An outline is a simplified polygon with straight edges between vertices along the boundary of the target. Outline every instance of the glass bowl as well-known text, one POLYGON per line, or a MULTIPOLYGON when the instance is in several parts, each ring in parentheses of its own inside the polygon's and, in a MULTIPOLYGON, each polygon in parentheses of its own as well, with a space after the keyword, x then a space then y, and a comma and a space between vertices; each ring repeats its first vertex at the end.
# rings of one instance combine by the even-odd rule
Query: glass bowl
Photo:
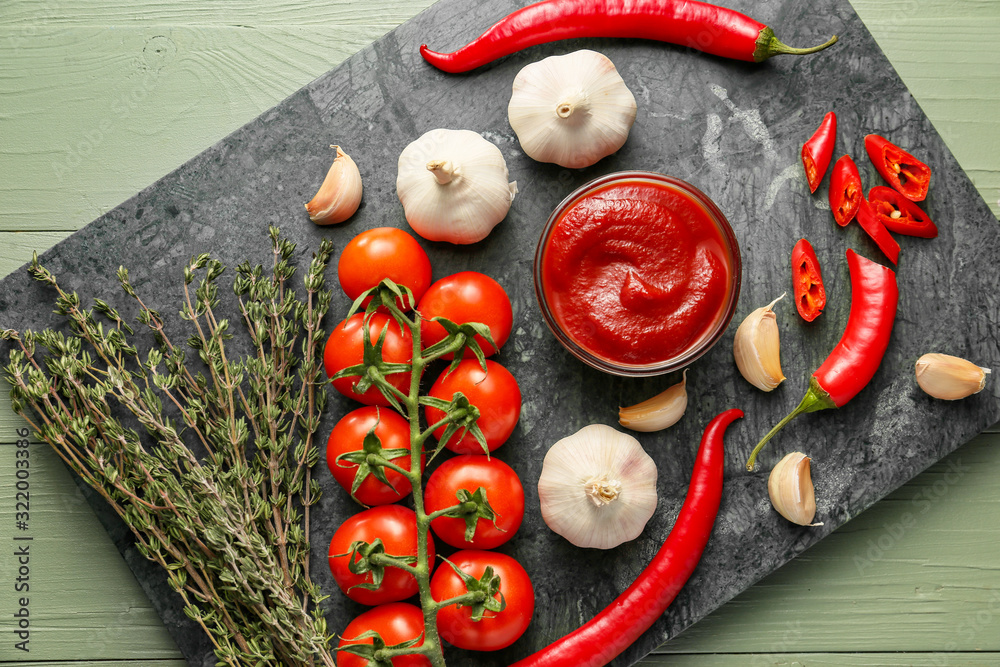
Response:
POLYGON ((534 288, 543 318, 558 341, 577 358, 596 369, 615 375, 640 377, 669 373, 687 366, 707 352, 719 339, 732 319, 740 293, 741 259, 738 241, 724 215, 709 197, 685 181, 654 172, 626 171, 605 175, 583 185, 564 199, 550 215, 542 232, 534 259, 534 288), (687 280, 692 287, 680 289, 696 301, 683 301, 675 309, 672 295, 678 280, 687 280), (674 323, 690 312, 698 312, 698 320, 690 330, 674 323), (677 243, 664 243, 664 235, 678 229, 677 243), (711 275, 714 286, 698 284, 696 276, 711 275), (591 274, 595 274, 593 286, 574 289, 591 274), (614 318, 636 315, 634 328, 614 318), (695 234, 704 234, 699 242, 688 241, 695 234), (605 200, 617 203, 593 210, 588 206, 605 206, 605 200), (650 303, 656 303, 657 310, 642 310, 650 303), (618 342, 611 332, 622 332, 618 342), (662 279, 668 286, 655 284, 662 279))

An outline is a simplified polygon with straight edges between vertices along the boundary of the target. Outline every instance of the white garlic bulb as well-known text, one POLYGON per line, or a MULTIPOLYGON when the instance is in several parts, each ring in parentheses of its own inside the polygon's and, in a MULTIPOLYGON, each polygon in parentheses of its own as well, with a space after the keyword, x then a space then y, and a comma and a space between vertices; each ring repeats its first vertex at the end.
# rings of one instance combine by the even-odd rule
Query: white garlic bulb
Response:
POLYGON ((553 530, 577 546, 608 549, 638 537, 654 511, 657 503, 656 481, 657 473, 655 464, 635 438, 606 425, 593 424, 555 443, 546 454, 538 484, 538 490, 543 520, 553 530))
POLYGON ((469 244, 483 240, 507 214, 517 190, 516 182, 508 182, 508 170, 500 149, 478 134, 468 130, 435 129, 426 133, 405 148, 398 160, 397 194, 403 206, 406 219, 415 232, 430 241, 446 241, 457 244, 469 244))
POLYGON ((637 107, 635 99, 611 61, 605 55, 589 50, 582 50, 562 56, 552 56, 526 66, 516 76, 508 109, 509 121, 527 155, 538 161, 554 163, 567 168, 581 168, 589 166, 620 149, 625 142, 636 117, 637 107))
POLYGON ((336 152, 335 158, 315 196, 305 205, 311 221, 320 225, 337 224, 350 218, 358 209, 362 198, 362 182, 358 167, 352 158, 341 150, 339 145, 331 145, 336 152))

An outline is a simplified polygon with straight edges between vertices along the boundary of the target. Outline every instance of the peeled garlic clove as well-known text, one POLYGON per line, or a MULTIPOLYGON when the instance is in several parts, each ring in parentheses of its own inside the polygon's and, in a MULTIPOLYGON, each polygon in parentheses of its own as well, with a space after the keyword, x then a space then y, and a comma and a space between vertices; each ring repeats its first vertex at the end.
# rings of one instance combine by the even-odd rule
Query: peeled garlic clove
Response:
POLYGON ((676 423, 683 415, 687 407, 688 399, 686 388, 686 368, 681 381, 653 397, 630 407, 619 408, 619 423, 626 428, 642 432, 650 432, 664 429, 676 423))
POLYGON ((768 479, 768 492, 772 505, 784 518, 798 525, 811 526, 819 526, 823 523, 813 523, 816 510, 814 490, 810 472, 810 458, 801 452, 792 452, 784 457, 772 470, 768 479))
POLYGON ((587 167, 618 150, 626 141, 637 112, 635 99, 610 60, 602 54, 587 49, 564 55, 550 57, 524 67, 515 78, 508 108, 509 122, 526 154, 538 161, 555 163, 568 168, 587 167))
POLYGON ((984 388, 987 374, 991 372, 989 368, 982 368, 971 362, 961 358, 941 353, 928 353, 919 358, 915 366, 916 381, 923 391, 933 397, 946 400, 958 400, 979 392, 984 388))
POLYGON ((359 170, 353 159, 341 150, 340 146, 332 145, 336 152, 335 158, 319 190, 310 202, 305 204, 310 220, 320 225, 336 224, 345 221, 357 211, 362 197, 362 184, 359 170))
POLYGON ((445 241, 457 244, 469 244, 483 240, 507 214, 517 190, 516 182, 508 182, 508 170, 500 149, 478 134, 468 130, 436 129, 426 133, 405 148, 398 159, 397 192, 407 221, 416 233, 431 241, 445 241))
POLYGON ((746 380, 763 391, 772 391, 786 378, 781 371, 779 333, 773 306, 786 295, 782 294, 768 305, 757 309, 748 315, 739 326, 735 335, 733 351, 735 360, 740 372, 746 380))
POLYGON ((655 510, 657 502, 656 482, 657 474, 656 465, 634 437, 602 424, 593 424, 555 443, 546 454, 538 483, 538 490, 543 520, 553 530, 577 546, 608 549, 638 537, 655 510))

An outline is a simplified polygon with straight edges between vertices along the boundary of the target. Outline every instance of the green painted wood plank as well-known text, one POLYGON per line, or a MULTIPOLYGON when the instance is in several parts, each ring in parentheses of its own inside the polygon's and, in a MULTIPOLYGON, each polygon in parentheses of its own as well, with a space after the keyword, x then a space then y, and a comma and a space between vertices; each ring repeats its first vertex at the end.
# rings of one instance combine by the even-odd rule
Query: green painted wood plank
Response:
MULTIPOLYGON (((180 653, 126 565, 64 466, 46 444, 32 444, 25 448, 0 444, 0 541, 5 557, 0 559, 0 609, 4 620, 0 651, 0 659, 40 660, 151 659, 179 659, 180 653), (27 615, 27 637, 14 637, 11 621, 17 615, 27 615), (28 653, 14 646, 26 638, 28 653), (29 553, 15 558, 9 556, 25 548, 29 553), (18 481, 27 497, 18 496, 18 481)), ((5 432, 7 442, 21 434, 5 432)))

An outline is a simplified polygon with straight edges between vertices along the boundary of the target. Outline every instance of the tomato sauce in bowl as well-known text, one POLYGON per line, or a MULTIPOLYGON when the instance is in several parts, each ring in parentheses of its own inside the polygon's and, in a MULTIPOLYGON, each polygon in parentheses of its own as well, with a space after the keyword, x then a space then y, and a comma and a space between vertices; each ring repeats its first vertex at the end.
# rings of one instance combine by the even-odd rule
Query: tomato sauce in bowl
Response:
POLYGON ((570 352, 593 367, 613 374, 642 376, 666 373, 684 367, 705 353, 723 333, 734 314, 740 286, 741 263, 738 243, 725 217, 708 197, 685 181, 652 172, 619 172, 599 178, 573 192, 555 209, 544 229, 534 258, 535 291, 547 326, 570 352))

